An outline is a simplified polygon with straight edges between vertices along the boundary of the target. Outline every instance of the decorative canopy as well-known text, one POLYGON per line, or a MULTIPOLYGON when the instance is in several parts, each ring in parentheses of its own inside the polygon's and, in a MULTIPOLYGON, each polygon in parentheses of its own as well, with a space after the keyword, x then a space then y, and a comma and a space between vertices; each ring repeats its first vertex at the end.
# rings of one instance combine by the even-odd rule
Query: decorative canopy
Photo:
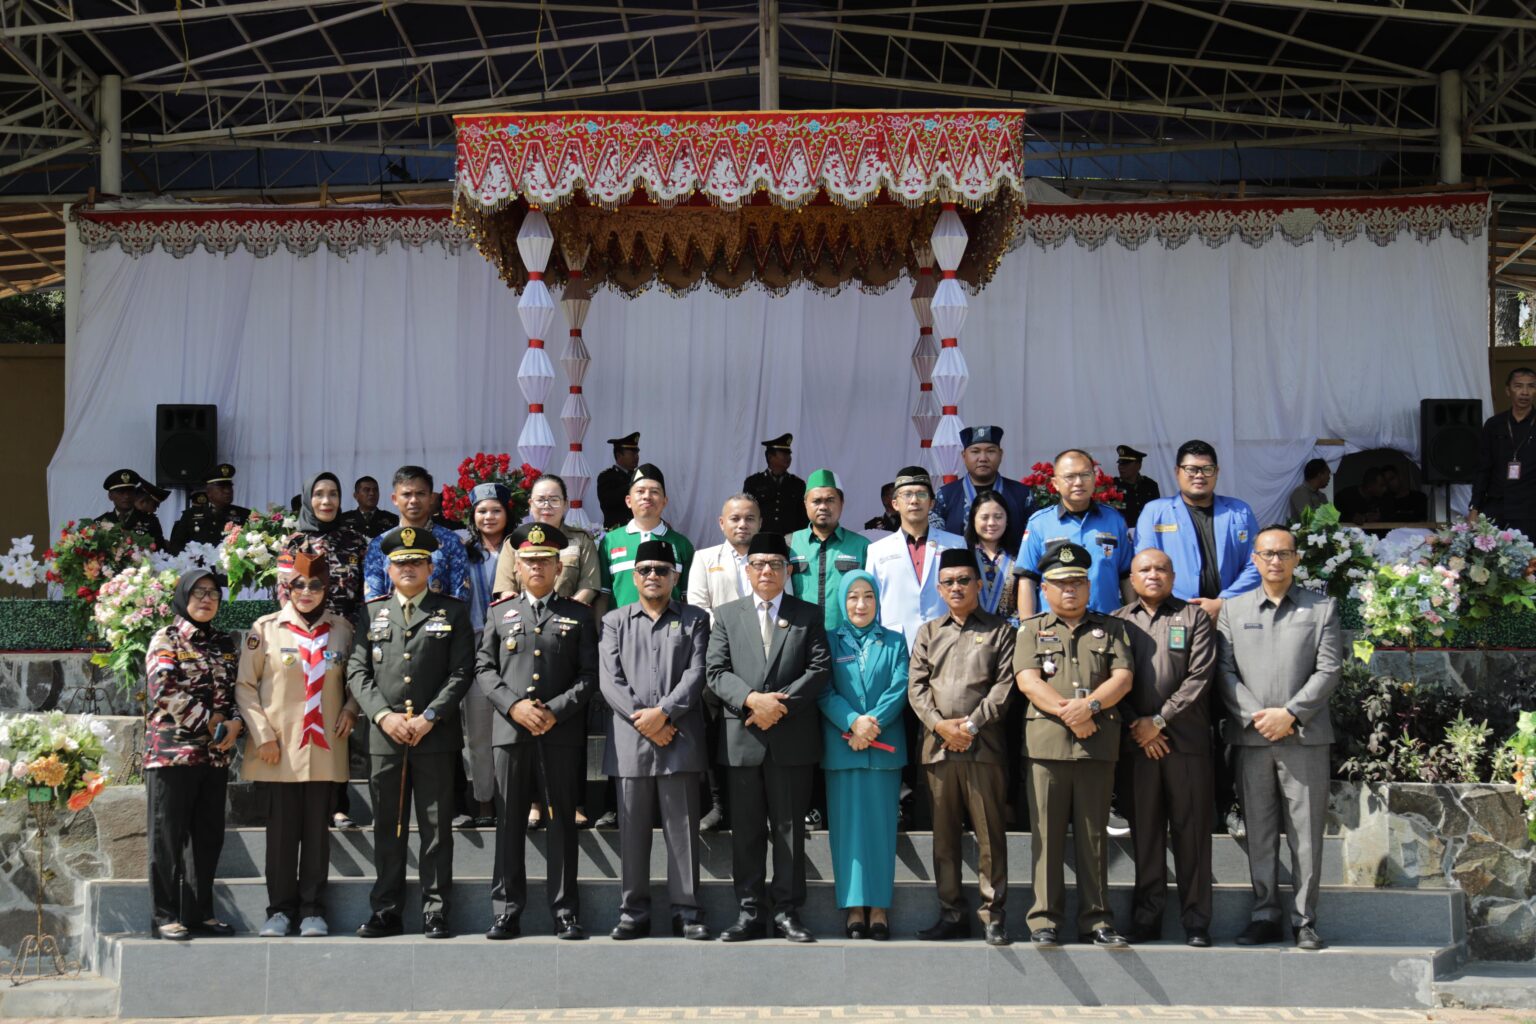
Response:
POLYGON ((684 292, 702 282, 732 292, 754 283, 780 291, 799 281, 831 291, 849 282, 880 288, 918 267, 912 243, 929 239, 944 202, 961 208, 971 240, 956 276, 973 289, 986 284, 1009 246, 1023 199, 1022 113, 974 111, 821 111, 709 114, 581 113, 459 116, 455 215, 511 287, 521 290, 529 278, 515 241, 530 207, 544 211, 556 243, 544 281, 564 281, 569 264, 584 257, 587 283, 635 294, 655 283, 684 292))

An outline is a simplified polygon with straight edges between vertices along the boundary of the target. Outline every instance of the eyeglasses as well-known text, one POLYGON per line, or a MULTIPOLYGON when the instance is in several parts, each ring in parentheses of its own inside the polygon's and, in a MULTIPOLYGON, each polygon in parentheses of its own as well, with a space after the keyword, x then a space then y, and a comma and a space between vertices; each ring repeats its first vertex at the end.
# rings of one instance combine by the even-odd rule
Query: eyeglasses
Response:
POLYGON ((327 583, 317 580, 311 581, 299 581, 291 583, 289 586, 290 591, 299 592, 309 592, 322 593, 327 590, 327 583))
POLYGON ((1191 477, 1215 477, 1218 471, 1218 467, 1214 465, 1193 465, 1188 464, 1177 467, 1191 477))
POLYGON ((647 565, 643 566, 637 566, 634 570, 636 575, 644 577, 659 577, 669 575, 672 570, 670 566, 656 565, 647 565))
POLYGON ((531 504, 538 507, 557 507, 563 504, 563 499, 559 497, 552 497, 546 496, 532 499, 531 504))
POLYGON ((913 489, 897 492, 894 496, 894 501, 898 502, 913 503, 923 500, 931 500, 931 496, 926 489, 913 489))
POLYGON ((1269 563, 1288 560, 1297 554, 1296 549, 1280 549, 1276 550, 1255 550, 1253 553, 1256 558, 1269 563))
POLYGON ((776 560, 767 561, 749 561, 747 564, 748 568, 760 573, 769 572, 776 573, 783 572, 787 564, 784 560, 776 560))
POLYGON ((976 580, 975 576, 966 575, 965 576, 955 577, 947 579, 942 579, 938 581, 938 587, 945 589, 963 588, 968 586, 976 580))
POLYGON ((220 596, 220 592, 217 588, 197 587, 192 589, 189 593, 190 599, 201 600, 217 600, 220 596))
POLYGON ((1082 482, 1089 482, 1095 480, 1095 474, 1090 472, 1081 472, 1083 473, 1063 474, 1059 474, 1059 478, 1069 483, 1082 482))

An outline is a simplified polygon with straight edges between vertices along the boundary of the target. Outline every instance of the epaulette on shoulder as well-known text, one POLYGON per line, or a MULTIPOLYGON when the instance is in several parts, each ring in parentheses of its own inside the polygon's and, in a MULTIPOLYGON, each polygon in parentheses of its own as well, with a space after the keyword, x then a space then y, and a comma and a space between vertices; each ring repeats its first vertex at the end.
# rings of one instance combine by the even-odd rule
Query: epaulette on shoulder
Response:
POLYGON ((502 603, 515 599, 518 595, 514 593, 504 595, 490 602, 489 607, 495 607, 502 603))
POLYGON ((370 604, 385 600, 391 596, 391 594, 383 594, 367 599, 364 604, 370 604))

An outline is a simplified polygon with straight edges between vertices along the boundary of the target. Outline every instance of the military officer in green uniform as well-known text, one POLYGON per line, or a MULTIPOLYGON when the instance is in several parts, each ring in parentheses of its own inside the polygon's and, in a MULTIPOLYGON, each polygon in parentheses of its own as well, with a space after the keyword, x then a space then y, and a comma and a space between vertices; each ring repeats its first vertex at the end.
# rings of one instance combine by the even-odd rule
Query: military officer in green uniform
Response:
POLYGON ((135 470, 124 468, 115 471, 107 476, 103 484, 113 505, 113 509, 97 517, 95 521, 116 523, 129 531, 144 534, 162 548, 165 543, 159 518, 140 511, 136 505, 142 488, 148 485, 135 470))
POLYGON ((1075 846, 1079 909, 1079 939, 1115 949, 1128 945, 1115 929, 1108 901, 1107 828, 1115 769, 1120 747, 1121 715, 1115 705, 1131 691, 1133 665, 1124 622, 1089 610, 1091 554, 1081 546, 1069 542, 1047 553, 1038 566, 1048 612, 1026 619, 1018 631, 1014 655, 1016 683, 1030 703, 1026 711, 1025 740, 1029 761, 1034 902, 1028 917, 1032 944, 1057 946, 1065 908, 1064 871, 1066 832, 1070 817, 1075 846))
POLYGON ((227 463, 217 465, 205 482, 204 501, 193 500, 174 525, 168 546, 172 553, 180 553, 188 543, 194 542, 217 545, 222 542, 226 524, 244 525, 250 513, 250 509, 233 504, 235 467, 227 463))
POLYGON ((792 462, 793 434, 785 433, 775 438, 761 442, 765 449, 766 469, 744 479, 742 490, 757 499, 762 515, 761 532, 788 535, 807 526, 808 520, 805 508, 806 485, 804 480, 788 471, 792 462))
POLYGON ((423 933, 429 938, 448 938, 447 903, 452 884, 452 822, 456 765, 463 746, 459 706, 474 677, 474 637, 468 609, 461 601, 429 590, 430 558, 438 543, 430 529, 403 526, 380 537, 394 591, 367 603, 360 613, 347 670, 348 687, 373 725, 368 743, 375 824, 376 881, 370 897, 372 916, 358 930, 359 937, 370 938, 402 934, 408 833, 406 800, 413 800, 420 841, 418 860, 423 906, 423 933))

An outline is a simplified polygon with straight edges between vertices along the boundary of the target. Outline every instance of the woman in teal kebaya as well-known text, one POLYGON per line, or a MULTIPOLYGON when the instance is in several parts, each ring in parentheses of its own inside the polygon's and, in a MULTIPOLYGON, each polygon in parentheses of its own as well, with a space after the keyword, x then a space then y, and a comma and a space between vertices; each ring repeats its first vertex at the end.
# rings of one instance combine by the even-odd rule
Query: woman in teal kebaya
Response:
POLYGON ((859 569, 841 577, 838 599, 845 621, 829 635, 833 663, 832 682, 818 702, 823 716, 824 758, 836 897, 840 906, 848 910, 846 933, 850 938, 889 939, 888 909, 892 903, 901 768, 908 762, 903 718, 907 705, 908 656, 903 636, 879 625, 878 588, 872 575, 859 569))

